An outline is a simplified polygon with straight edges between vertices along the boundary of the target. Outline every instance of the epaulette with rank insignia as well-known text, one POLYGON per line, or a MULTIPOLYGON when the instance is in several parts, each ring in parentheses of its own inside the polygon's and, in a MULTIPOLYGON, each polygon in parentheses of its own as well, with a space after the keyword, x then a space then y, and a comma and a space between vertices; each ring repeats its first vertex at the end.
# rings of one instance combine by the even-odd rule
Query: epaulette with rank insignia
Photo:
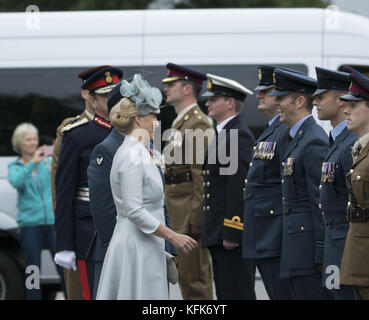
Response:
POLYGON ((82 119, 80 120, 79 120, 73 123, 67 125, 61 129, 62 134, 63 133, 69 131, 74 128, 78 127, 89 122, 91 120, 86 119, 82 119))

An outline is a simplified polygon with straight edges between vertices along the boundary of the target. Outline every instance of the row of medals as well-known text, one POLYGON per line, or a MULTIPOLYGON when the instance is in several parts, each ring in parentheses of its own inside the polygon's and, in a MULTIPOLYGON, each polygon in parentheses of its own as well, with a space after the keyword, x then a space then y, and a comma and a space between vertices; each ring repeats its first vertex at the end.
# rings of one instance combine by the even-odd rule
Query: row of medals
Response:
POLYGON ((277 143, 275 142, 259 142, 254 148, 255 151, 254 155, 254 159, 271 160, 274 158, 276 146, 277 143))
POLYGON ((322 175, 321 179, 323 182, 327 182, 332 183, 334 180, 335 167, 335 163, 333 162, 323 162, 322 165, 322 175))

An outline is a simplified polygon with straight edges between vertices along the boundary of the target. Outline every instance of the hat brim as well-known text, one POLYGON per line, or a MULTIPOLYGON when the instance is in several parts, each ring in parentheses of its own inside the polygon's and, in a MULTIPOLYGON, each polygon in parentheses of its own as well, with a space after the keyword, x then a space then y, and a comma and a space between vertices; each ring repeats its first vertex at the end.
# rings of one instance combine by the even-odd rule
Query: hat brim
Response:
POLYGON ((114 84, 107 86, 103 87, 93 91, 94 93, 99 94, 106 94, 110 92, 117 84, 116 82, 115 84, 114 84))
POLYGON ((364 101, 364 99, 359 97, 356 97, 352 95, 349 93, 346 94, 338 98, 341 100, 346 101, 364 101))
POLYGON ((279 96, 283 96, 287 95, 291 93, 291 91, 284 91, 274 90, 269 94, 268 95, 268 96, 275 97, 279 96))
POLYGON ((267 90, 275 87, 273 86, 275 85, 268 85, 270 86, 263 85, 259 85, 253 90, 256 91, 260 91, 267 90))
POLYGON ((329 89, 318 89, 311 95, 314 97, 315 97, 329 91, 329 89))
POLYGON ((167 77, 166 79, 165 77, 162 81, 162 83, 168 83, 180 80, 180 78, 178 77, 167 77))
POLYGON ((205 92, 203 95, 202 93, 202 97, 212 97, 217 95, 213 92, 209 91, 205 92))

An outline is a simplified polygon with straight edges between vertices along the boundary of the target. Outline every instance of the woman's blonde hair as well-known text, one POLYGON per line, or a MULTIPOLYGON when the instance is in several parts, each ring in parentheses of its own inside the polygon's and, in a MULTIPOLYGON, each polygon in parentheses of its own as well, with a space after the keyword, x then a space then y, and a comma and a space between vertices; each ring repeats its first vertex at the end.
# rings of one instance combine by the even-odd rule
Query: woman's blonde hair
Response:
POLYGON ((128 98, 123 98, 111 109, 110 114, 110 121, 112 125, 118 129, 121 133, 126 134, 130 133, 133 129, 134 123, 134 118, 137 113, 136 110, 136 106, 134 102, 128 98))
POLYGON ((16 153, 21 154, 20 145, 25 136, 29 133, 35 133, 38 137, 38 130, 33 124, 29 123, 20 123, 15 129, 13 133, 11 141, 12 143, 13 149, 16 153))

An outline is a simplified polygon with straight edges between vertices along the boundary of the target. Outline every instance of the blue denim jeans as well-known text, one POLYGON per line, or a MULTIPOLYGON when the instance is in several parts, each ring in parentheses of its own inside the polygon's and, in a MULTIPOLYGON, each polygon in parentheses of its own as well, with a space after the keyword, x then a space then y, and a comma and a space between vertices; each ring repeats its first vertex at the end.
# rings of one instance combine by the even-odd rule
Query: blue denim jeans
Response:
MULTIPOLYGON (((43 226, 21 227, 20 230, 20 241, 25 255, 26 261, 26 267, 32 265, 37 266, 40 271, 41 265, 41 251, 44 249, 48 249, 54 258, 56 247, 56 234, 55 230, 54 225, 41 225, 43 226)), ((26 296, 27 300, 41 300, 42 298, 41 288, 39 289, 26 289, 26 296)), ((62 290, 65 292, 64 275, 62 267, 57 266, 57 270, 59 275, 61 279, 62 290)), ((31 276, 29 274, 25 274, 25 277, 31 276)))

